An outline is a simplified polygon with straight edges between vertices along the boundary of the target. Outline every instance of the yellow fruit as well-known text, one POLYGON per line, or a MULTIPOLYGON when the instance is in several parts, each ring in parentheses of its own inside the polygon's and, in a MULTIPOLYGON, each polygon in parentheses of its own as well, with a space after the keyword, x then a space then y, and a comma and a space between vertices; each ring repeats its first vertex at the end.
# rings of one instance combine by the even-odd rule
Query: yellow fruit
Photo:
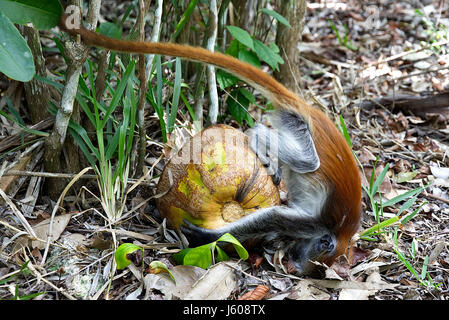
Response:
POLYGON ((226 224, 237 220, 261 208, 268 207, 280 204, 279 191, 264 167, 255 154, 248 146, 248 138, 243 132, 226 125, 216 125, 205 129, 190 139, 181 149, 166 165, 160 177, 157 189, 157 194, 166 193, 156 200, 161 217, 165 217, 172 228, 178 229, 185 219, 200 227, 211 229, 216 229, 226 224))

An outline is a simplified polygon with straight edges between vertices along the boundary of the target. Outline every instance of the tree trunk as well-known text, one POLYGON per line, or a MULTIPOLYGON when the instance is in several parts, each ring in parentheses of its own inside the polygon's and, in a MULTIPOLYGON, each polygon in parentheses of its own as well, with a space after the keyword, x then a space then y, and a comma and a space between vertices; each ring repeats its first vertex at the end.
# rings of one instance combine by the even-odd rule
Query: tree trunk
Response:
MULTIPOLYGON (((33 78, 32 80, 24 83, 26 98, 28 109, 32 123, 35 124, 49 117, 50 115, 47 110, 48 103, 50 98, 49 89, 46 84, 33 78)), ((46 71, 45 60, 42 53, 42 48, 40 42, 39 32, 35 29, 24 25, 22 33, 25 37, 33 55, 34 62, 36 69, 36 74, 45 77, 46 75, 46 71)))
POLYGON ((299 93, 300 89, 299 85, 300 77, 300 72, 298 67, 299 63, 299 54, 298 45, 301 39, 304 23, 304 19, 306 7, 306 0, 281 0, 281 10, 280 14, 284 16, 289 21, 291 28, 287 27, 279 22, 277 26, 276 42, 281 51, 280 53, 285 63, 279 66, 279 70, 274 73, 275 78, 288 88, 294 92, 299 93))

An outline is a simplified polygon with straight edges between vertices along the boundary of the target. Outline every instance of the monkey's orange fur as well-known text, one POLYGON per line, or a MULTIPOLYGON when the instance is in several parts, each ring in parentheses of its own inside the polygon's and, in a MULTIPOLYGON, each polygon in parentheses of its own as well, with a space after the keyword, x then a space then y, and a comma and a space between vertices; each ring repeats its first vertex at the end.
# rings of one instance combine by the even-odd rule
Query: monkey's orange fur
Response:
POLYGON ((293 111, 300 114, 309 125, 317 152, 320 159, 320 167, 314 172, 305 174, 314 175, 321 184, 333 189, 334 193, 332 204, 327 208, 324 214, 332 218, 336 227, 337 248, 334 255, 324 263, 331 264, 334 259, 345 252, 352 236, 357 230, 360 218, 361 198, 361 186, 358 168, 351 151, 342 135, 326 115, 318 109, 312 107, 269 75, 254 66, 238 60, 231 56, 215 52, 211 52, 206 49, 171 43, 156 43, 129 41, 109 38, 83 28, 79 29, 70 29, 65 25, 66 17, 62 16, 60 27, 70 34, 75 35, 79 34, 84 42, 89 45, 102 47, 110 50, 123 52, 166 55, 173 56, 216 66, 229 72, 252 85, 271 101, 276 108, 293 111))

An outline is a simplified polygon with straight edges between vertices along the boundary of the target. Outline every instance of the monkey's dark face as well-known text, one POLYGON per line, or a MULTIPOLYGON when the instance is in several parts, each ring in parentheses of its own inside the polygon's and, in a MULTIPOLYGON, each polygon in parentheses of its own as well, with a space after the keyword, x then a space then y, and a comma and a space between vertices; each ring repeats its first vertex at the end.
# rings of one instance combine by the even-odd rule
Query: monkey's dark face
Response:
POLYGON ((336 240, 334 235, 330 234, 325 234, 317 238, 300 240, 293 245, 288 252, 290 261, 295 266, 297 275, 305 275, 311 273, 316 266, 311 261, 322 261, 326 260, 334 255, 336 251, 336 240))

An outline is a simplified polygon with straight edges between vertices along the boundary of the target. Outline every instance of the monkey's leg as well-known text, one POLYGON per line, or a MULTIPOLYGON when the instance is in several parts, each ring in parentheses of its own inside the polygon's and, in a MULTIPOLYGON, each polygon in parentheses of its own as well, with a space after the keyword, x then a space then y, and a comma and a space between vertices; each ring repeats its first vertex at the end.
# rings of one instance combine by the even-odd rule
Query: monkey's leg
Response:
POLYGON ((257 124, 251 132, 251 139, 250 146, 264 164, 267 163, 272 173, 277 171, 278 165, 275 159, 279 160, 283 164, 288 165, 291 170, 300 173, 312 172, 319 168, 320 162, 309 127, 302 117, 294 112, 284 111, 279 111, 273 117, 273 125, 275 129, 270 129, 263 125, 257 124))

